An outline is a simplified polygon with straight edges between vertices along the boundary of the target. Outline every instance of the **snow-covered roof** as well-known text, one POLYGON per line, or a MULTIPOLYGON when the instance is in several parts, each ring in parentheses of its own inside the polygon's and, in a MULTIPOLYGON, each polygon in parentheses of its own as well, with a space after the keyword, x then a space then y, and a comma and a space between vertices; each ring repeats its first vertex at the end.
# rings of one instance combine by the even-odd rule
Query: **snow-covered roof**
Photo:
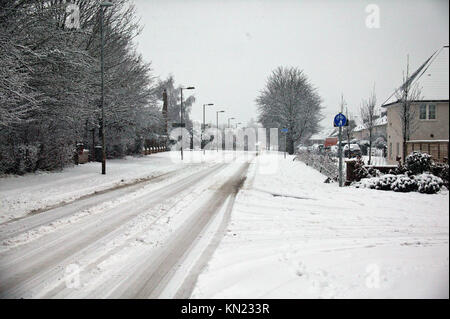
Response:
MULTIPOLYGON (((387 116, 385 115, 376 119, 375 119, 374 123, 374 127, 378 126, 387 125, 387 116)), ((366 128, 364 124, 359 124, 361 125, 357 125, 353 130, 355 132, 361 131, 365 129, 366 128)))
MULTIPOLYGON (((444 46, 429 58, 412 74, 406 83, 411 83, 412 86, 417 86, 420 91, 420 100, 427 101, 434 101, 449 100, 449 46, 444 46)), ((384 102, 382 106, 388 106, 399 101, 396 92, 400 92, 401 86, 391 95, 389 99, 384 102)))
POLYGON ((311 140, 324 140, 328 137, 336 136, 337 130, 336 128, 329 128, 311 136, 310 139, 311 140))

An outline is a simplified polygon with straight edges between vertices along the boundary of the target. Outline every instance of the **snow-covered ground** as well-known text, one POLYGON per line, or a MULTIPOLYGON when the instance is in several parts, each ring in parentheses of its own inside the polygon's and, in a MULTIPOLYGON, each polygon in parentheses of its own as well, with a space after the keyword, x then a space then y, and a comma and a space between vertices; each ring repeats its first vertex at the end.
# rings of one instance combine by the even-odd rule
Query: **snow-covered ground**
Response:
POLYGON ((195 298, 449 298, 449 194, 447 190, 435 195, 415 193, 398 193, 348 187, 340 188, 335 184, 325 184, 323 175, 301 162, 272 153, 259 156, 250 168, 244 187, 237 196, 227 232, 206 268, 200 276, 192 295, 195 298))
MULTIPOLYGON (((228 222, 235 196, 244 179, 248 167, 247 154, 251 158, 255 155, 238 152, 209 152, 204 156, 199 152, 185 152, 184 164, 180 163, 179 153, 171 152, 142 159, 129 158, 118 167, 126 177, 126 165, 136 166, 142 161, 154 164, 158 172, 167 169, 171 172, 141 183, 103 192, 5 223, 0 224, 0 298, 126 298, 189 297, 198 275, 213 252, 228 222), (158 156, 162 162, 158 166, 158 156)), ((50 173, 45 186, 64 196, 54 184, 58 184, 57 173, 50 173)), ((30 174, 18 179, 33 180, 36 176, 30 174)), ((93 173, 89 178, 96 179, 98 173, 93 173)), ((39 191, 36 186, 30 193, 39 191)), ((17 187, 16 192, 20 192, 23 188, 17 187)), ((136 172, 136 177, 142 177, 136 172)))
POLYGON ((60 172, 40 172, 23 176, 8 176, 0 177, 0 224, 15 219, 23 217, 34 211, 52 207, 59 204, 72 201, 97 192, 143 181, 168 173, 172 175, 198 170, 205 166, 220 162, 227 161, 234 156, 233 152, 222 152, 208 151, 204 156, 199 152, 184 151, 184 163, 180 162, 180 152, 166 152, 140 157, 128 157, 124 159, 108 160, 106 165, 107 175, 101 175, 101 163, 93 162, 64 169, 60 172))

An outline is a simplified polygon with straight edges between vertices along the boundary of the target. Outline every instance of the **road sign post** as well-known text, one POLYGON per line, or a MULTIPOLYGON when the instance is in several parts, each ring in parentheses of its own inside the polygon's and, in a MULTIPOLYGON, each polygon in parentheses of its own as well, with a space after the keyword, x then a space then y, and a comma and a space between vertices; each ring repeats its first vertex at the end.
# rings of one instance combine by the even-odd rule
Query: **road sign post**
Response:
POLYGON ((347 124, 347 120, 344 114, 340 113, 335 116, 334 121, 334 126, 339 127, 338 149, 339 165, 339 187, 343 187, 343 182, 342 165, 343 167, 342 158, 342 127, 346 125, 347 124))
POLYGON ((287 128, 283 128, 282 130, 281 128, 281 132, 285 133, 284 134, 284 138, 285 136, 284 141, 285 146, 284 149, 284 158, 286 159, 287 143, 287 134, 288 130, 287 128))

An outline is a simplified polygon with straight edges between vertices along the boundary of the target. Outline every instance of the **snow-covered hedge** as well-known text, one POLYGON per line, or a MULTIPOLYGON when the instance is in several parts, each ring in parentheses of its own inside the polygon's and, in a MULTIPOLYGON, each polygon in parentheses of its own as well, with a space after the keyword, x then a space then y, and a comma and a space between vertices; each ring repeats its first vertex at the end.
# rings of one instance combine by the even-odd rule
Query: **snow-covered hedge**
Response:
POLYGON ((417 191, 421 193, 432 194, 438 193, 443 185, 443 180, 440 178, 428 173, 425 173, 417 175, 399 175, 387 174, 380 177, 365 178, 358 182, 354 183, 354 186, 358 188, 367 188, 381 190, 391 190, 397 192, 408 192, 417 191))

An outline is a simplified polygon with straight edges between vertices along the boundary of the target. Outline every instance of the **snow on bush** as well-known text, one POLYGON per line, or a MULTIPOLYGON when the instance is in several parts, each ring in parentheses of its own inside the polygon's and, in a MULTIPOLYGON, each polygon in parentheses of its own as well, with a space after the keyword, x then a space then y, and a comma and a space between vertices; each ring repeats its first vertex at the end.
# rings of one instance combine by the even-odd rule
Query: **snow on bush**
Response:
POLYGON ((359 157, 358 157, 355 164, 354 175, 355 181, 360 181, 361 179, 380 176, 382 174, 378 171, 380 170, 375 169, 372 167, 366 167, 364 161, 359 157))
POLYGON ((417 191, 418 185, 416 180, 414 176, 408 177, 410 176, 402 175, 398 175, 396 176, 396 180, 392 183, 391 188, 393 190, 397 192, 406 192, 417 191))
POLYGON ((432 172, 433 175, 439 177, 443 180, 443 185, 448 188, 449 188, 449 166, 446 162, 445 164, 437 164, 433 167, 432 172))
POLYGON ((357 188, 367 188, 381 190, 391 190, 397 192, 408 192, 417 191, 421 193, 432 194, 438 193, 443 185, 442 179, 431 174, 425 173, 415 176, 386 174, 380 177, 366 178, 353 184, 357 188))
POLYGON ((434 165, 431 155, 415 151, 406 157, 405 164, 406 168, 414 174, 414 175, 423 173, 424 172, 431 172, 432 168, 434 165))
POLYGON ((443 184, 443 180, 442 179, 431 174, 424 173, 419 175, 415 176, 416 182, 417 180, 418 190, 420 193, 433 194, 437 193, 441 188, 443 184))

